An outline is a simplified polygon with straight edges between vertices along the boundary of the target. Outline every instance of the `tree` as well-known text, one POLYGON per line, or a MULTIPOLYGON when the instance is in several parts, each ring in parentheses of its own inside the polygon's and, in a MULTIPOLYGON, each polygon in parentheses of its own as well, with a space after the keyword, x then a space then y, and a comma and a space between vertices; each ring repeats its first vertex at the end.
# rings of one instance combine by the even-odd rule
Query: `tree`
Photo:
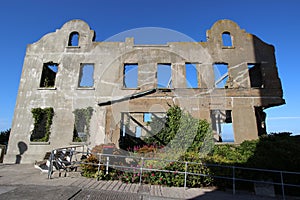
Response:
POLYGON ((159 146, 168 146, 174 149, 183 149, 189 151, 193 151, 203 149, 204 146, 213 144, 212 131, 209 123, 205 120, 197 119, 191 116, 188 112, 184 112, 180 107, 176 105, 177 106, 171 106, 167 112, 166 116, 163 118, 153 117, 151 123, 150 121, 151 132, 145 140, 149 144, 155 144, 159 146))
POLYGON ((9 129, 5 131, 1 131, 0 134, 0 144, 2 144, 7 145, 8 143, 9 138, 11 129, 9 129))

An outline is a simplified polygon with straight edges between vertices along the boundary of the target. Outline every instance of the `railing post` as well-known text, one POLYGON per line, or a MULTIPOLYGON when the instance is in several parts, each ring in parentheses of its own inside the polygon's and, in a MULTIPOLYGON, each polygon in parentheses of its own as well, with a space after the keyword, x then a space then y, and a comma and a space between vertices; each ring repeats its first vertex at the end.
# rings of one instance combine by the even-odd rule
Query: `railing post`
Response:
POLYGON ((49 160, 50 164, 49 162, 48 175, 48 179, 52 179, 51 178, 53 167, 53 161, 54 153, 52 149, 49 160))
POLYGON ((235 189, 235 166, 232 167, 232 172, 233 180, 232 178, 233 184, 233 194, 234 196, 236 192, 235 189))
POLYGON ((282 192, 283 198, 285 200, 285 195, 284 186, 283 173, 284 172, 280 171, 281 181, 282 192))
POLYGON ((185 174, 184 185, 184 189, 186 189, 187 183, 187 174, 188 162, 185 162, 185 174))
POLYGON ((109 161, 110 157, 108 156, 107 156, 106 169, 106 174, 108 174, 109 166, 109 161))
POLYGON ((99 157, 98 170, 97 175, 97 179, 99 182, 99 172, 101 168, 101 154, 97 154, 99 157))
POLYGON ((144 159, 145 158, 141 157, 142 165, 141 163, 140 172, 140 179, 139 183, 141 186, 142 180, 142 175, 143 171, 144 159))

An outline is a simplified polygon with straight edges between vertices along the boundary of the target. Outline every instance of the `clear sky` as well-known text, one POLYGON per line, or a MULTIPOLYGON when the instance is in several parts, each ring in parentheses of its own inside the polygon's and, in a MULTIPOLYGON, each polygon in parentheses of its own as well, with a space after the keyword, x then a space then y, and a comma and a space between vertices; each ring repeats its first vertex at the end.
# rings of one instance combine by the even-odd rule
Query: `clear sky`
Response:
POLYGON ((272 108, 267 110, 267 119, 268 132, 288 131, 300 135, 300 115, 299 110, 300 91, 299 87, 300 68, 298 59, 300 55, 300 0, 173 0, 0 0, 0 36, 1 61, 0 84, 1 93, 0 98, 0 131, 5 130, 11 127, 15 103, 27 44, 38 41, 42 36, 59 28, 66 22, 72 19, 81 19, 87 22, 96 33, 96 41, 102 41, 118 33, 131 29, 145 27, 158 27, 170 29, 183 33, 197 41, 206 41, 206 32, 218 19, 231 19, 248 32, 256 35, 265 42, 275 46, 278 70, 282 83, 286 105, 272 108))

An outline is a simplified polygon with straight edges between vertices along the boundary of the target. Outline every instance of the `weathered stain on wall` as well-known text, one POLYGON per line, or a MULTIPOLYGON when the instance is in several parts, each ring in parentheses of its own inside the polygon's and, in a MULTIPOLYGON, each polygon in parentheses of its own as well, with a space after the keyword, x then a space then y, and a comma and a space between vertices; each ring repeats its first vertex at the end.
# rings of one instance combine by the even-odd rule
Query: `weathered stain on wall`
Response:
MULTIPOLYGON (((235 22, 228 20, 219 20, 207 32, 207 42, 172 42, 160 45, 140 45, 134 44, 134 38, 128 38, 123 42, 94 42, 95 34, 88 24, 81 20, 73 20, 64 24, 62 28, 46 35, 35 43, 28 45, 24 62, 7 154, 4 162, 16 162, 16 155, 21 155, 20 162, 25 163, 32 163, 36 160, 41 160, 47 151, 60 147, 78 144, 74 139, 75 110, 90 107, 94 108, 89 123, 89 132, 85 143, 92 147, 98 144, 112 142, 118 145, 125 120, 129 117, 133 122, 130 127, 131 133, 143 136, 145 129, 139 130, 140 126, 146 126, 144 115, 150 113, 157 115, 161 115, 168 110, 169 105, 179 105, 196 117, 206 119, 212 123, 216 141, 220 141, 222 137, 222 124, 231 124, 234 131, 234 139, 237 144, 248 139, 257 139, 259 134, 264 134, 266 129, 264 109, 284 104, 281 82, 278 76, 273 46, 265 43, 257 37, 242 30, 235 22), (50 138, 48 142, 38 142, 30 141, 30 136, 34 126, 31 108, 43 108, 50 107, 54 108, 54 114, 50 138), (186 64, 194 64, 197 81, 197 86, 187 86, 186 79, 186 64), (169 81, 159 83, 161 78, 157 68, 160 64, 169 69, 169 81), (21 154, 17 146, 22 141, 27 147, 26 151, 21 154), (225 66, 225 72, 216 76, 216 68, 225 66), (129 77, 132 72, 136 81, 128 83, 124 79, 129 77), (84 66, 90 66, 88 71, 84 71, 84 66), (84 83, 83 77, 87 77, 88 81, 84 83), (136 94, 136 98, 131 97, 136 94)), ((85 127, 76 133, 79 138, 88 129, 85 127)))

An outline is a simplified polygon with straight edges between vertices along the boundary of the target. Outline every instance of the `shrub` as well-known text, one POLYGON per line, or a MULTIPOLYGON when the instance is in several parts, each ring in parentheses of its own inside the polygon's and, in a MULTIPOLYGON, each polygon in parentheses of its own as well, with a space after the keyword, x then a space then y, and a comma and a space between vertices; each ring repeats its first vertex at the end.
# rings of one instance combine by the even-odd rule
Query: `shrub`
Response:
POLYGON ((153 118, 153 121, 149 123, 153 135, 147 135, 149 136, 143 140, 150 145, 167 146, 173 149, 182 149, 186 151, 197 151, 201 149, 206 151, 206 150, 211 148, 213 144, 213 133, 209 123, 205 120, 200 120, 192 117, 188 112, 184 112, 179 106, 171 106, 167 112, 166 118, 162 119, 153 118))
MULTIPOLYGON (((94 177, 95 177, 96 173, 98 170, 98 164, 99 162, 96 156, 92 154, 88 156, 87 159, 85 159, 82 161, 86 164, 82 164, 82 175, 89 178, 94 177)), ((105 169, 100 170, 102 171, 105 169)))
POLYGON ((7 145, 8 143, 11 130, 12 129, 9 129, 5 131, 1 131, 0 134, 0 144, 2 144, 7 145))

